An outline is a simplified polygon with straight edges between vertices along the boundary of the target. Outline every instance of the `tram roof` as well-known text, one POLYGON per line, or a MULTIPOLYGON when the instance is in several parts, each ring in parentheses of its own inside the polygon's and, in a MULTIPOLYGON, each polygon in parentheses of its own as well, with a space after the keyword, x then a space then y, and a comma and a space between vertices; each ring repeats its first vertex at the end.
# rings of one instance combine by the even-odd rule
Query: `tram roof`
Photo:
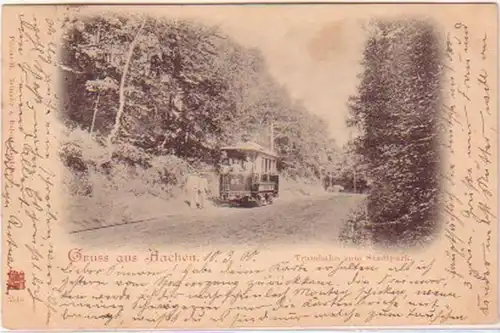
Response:
POLYGON ((277 154, 271 151, 256 143, 252 142, 244 142, 246 143, 242 143, 231 146, 226 146, 221 148, 221 150, 234 150, 247 151, 251 151, 277 158, 279 157, 277 154))

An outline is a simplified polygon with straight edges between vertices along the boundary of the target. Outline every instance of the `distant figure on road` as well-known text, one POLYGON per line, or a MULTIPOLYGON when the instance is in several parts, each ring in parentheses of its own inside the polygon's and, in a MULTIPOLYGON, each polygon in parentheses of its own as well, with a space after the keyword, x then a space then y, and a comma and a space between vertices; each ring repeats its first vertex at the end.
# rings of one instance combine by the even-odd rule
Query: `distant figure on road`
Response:
POLYGON ((206 198, 208 194, 209 190, 208 181, 205 174, 204 176, 204 174, 198 177, 198 198, 197 207, 200 209, 204 209, 205 207, 206 198))
POLYGON ((325 176, 323 182, 324 187, 325 191, 329 191, 329 189, 332 184, 332 179, 331 174, 329 171, 325 176))
POLYGON ((339 185, 332 185, 331 190, 329 191, 337 193, 341 192, 345 192, 343 191, 345 190, 343 186, 339 185))

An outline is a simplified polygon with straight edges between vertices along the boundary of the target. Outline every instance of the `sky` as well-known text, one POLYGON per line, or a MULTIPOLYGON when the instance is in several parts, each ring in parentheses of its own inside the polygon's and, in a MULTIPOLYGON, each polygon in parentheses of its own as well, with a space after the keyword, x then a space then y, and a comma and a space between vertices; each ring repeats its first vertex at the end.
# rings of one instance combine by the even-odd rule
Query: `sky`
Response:
POLYGON ((330 16, 322 18, 317 15, 309 15, 293 10, 278 17, 273 14, 259 13, 254 16, 250 13, 245 17, 226 17, 220 24, 221 29, 246 46, 259 48, 264 56, 270 71, 276 80, 287 87, 292 97, 301 100, 309 111, 323 117, 328 124, 332 136, 340 146, 348 141, 350 133, 344 122, 348 116, 347 101, 349 96, 355 92, 358 83, 357 74, 361 72, 360 59, 364 45, 364 36, 360 22, 356 20, 336 19, 332 20, 330 16))
POLYGON ((262 52, 269 66, 270 71, 278 82, 285 85, 293 98, 302 100, 309 111, 323 117, 328 124, 332 136, 340 146, 346 143, 349 138, 349 129, 345 126, 345 121, 348 115, 347 102, 349 96, 356 92, 356 87, 358 83, 357 74, 361 72, 361 68, 359 64, 362 51, 363 43, 358 40, 349 38, 354 30, 360 30, 360 26, 354 22, 342 21, 334 22, 324 25, 319 24, 309 25, 302 21, 295 21, 284 24, 283 22, 274 24, 272 29, 267 30, 264 34, 248 34, 240 32, 241 22, 229 22, 225 24, 229 32, 245 45, 258 47, 262 52), (238 34, 246 35, 242 38, 237 38, 238 34))

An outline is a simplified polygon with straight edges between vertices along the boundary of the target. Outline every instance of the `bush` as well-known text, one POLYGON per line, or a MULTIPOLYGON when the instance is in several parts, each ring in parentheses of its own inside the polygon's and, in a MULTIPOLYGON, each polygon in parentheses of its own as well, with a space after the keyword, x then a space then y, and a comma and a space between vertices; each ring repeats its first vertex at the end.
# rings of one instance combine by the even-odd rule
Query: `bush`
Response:
MULTIPOLYGON (((371 244, 372 238, 372 233, 370 229, 370 222, 367 215, 365 209, 355 209, 350 215, 348 219, 342 228, 340 232, 339 238, 342 243, 346 245, 363 246, 371 244)), ((365 201, 359 206, 366 207, 367 202, 365 201)))

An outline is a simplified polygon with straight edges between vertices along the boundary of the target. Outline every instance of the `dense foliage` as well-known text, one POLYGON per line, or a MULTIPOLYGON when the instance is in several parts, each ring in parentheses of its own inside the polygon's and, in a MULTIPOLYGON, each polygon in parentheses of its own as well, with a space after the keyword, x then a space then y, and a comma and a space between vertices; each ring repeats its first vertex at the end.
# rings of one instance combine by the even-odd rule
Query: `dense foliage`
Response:
POLYGON ((275 149, 282 157, 279 166, 282 171, 293 177, 318 178, 321 168, 330 163, 335 152, 335 142, 329 137, 326 125, 322 120, 308 112, 300 102, 292 101, 284 88, 278 85, 268 72, 264 59, 257 50, 242 47, 215 28, 187 21, 128 16, 124 17, 107 12, 105 15, 83 19, 71 18, 67 20, 62 49, 61 67, 65 88, 62 119, 68 128, 88 132, 98 150, 103 149, 108 153, 93 161, 82 161, 79 157, 84 146, 72 147, 68 144, 63 152, 63 161, 74 170, 85 172, 85 167, 93 164, 104 171, 119 162, 148 169, 152 167, 152 160, 158 156, 168 156, 185 161, 189 166, 212 165, 218 161, 220 146, 246 140, 253 140, 265 145, 269 143, 267 133, 270 123, 274 125, 275 149))
POLYGON ((370 35, 365 48, 363 62, 364 68, 357 94, 350 99, 351 120, 349 125, 356 126, 362 135, 353 143, 358 154, 362 156, 365 163, 369 178, 373 183, 368 199, 367 219, 373 240, 377 243, 418 242, 432 235, 435 231, 439 189, 439 170, 438 127, 441 69, 441 57, 438 38, 431 23, 419 21, 377 21, 370 26, 370 35))

